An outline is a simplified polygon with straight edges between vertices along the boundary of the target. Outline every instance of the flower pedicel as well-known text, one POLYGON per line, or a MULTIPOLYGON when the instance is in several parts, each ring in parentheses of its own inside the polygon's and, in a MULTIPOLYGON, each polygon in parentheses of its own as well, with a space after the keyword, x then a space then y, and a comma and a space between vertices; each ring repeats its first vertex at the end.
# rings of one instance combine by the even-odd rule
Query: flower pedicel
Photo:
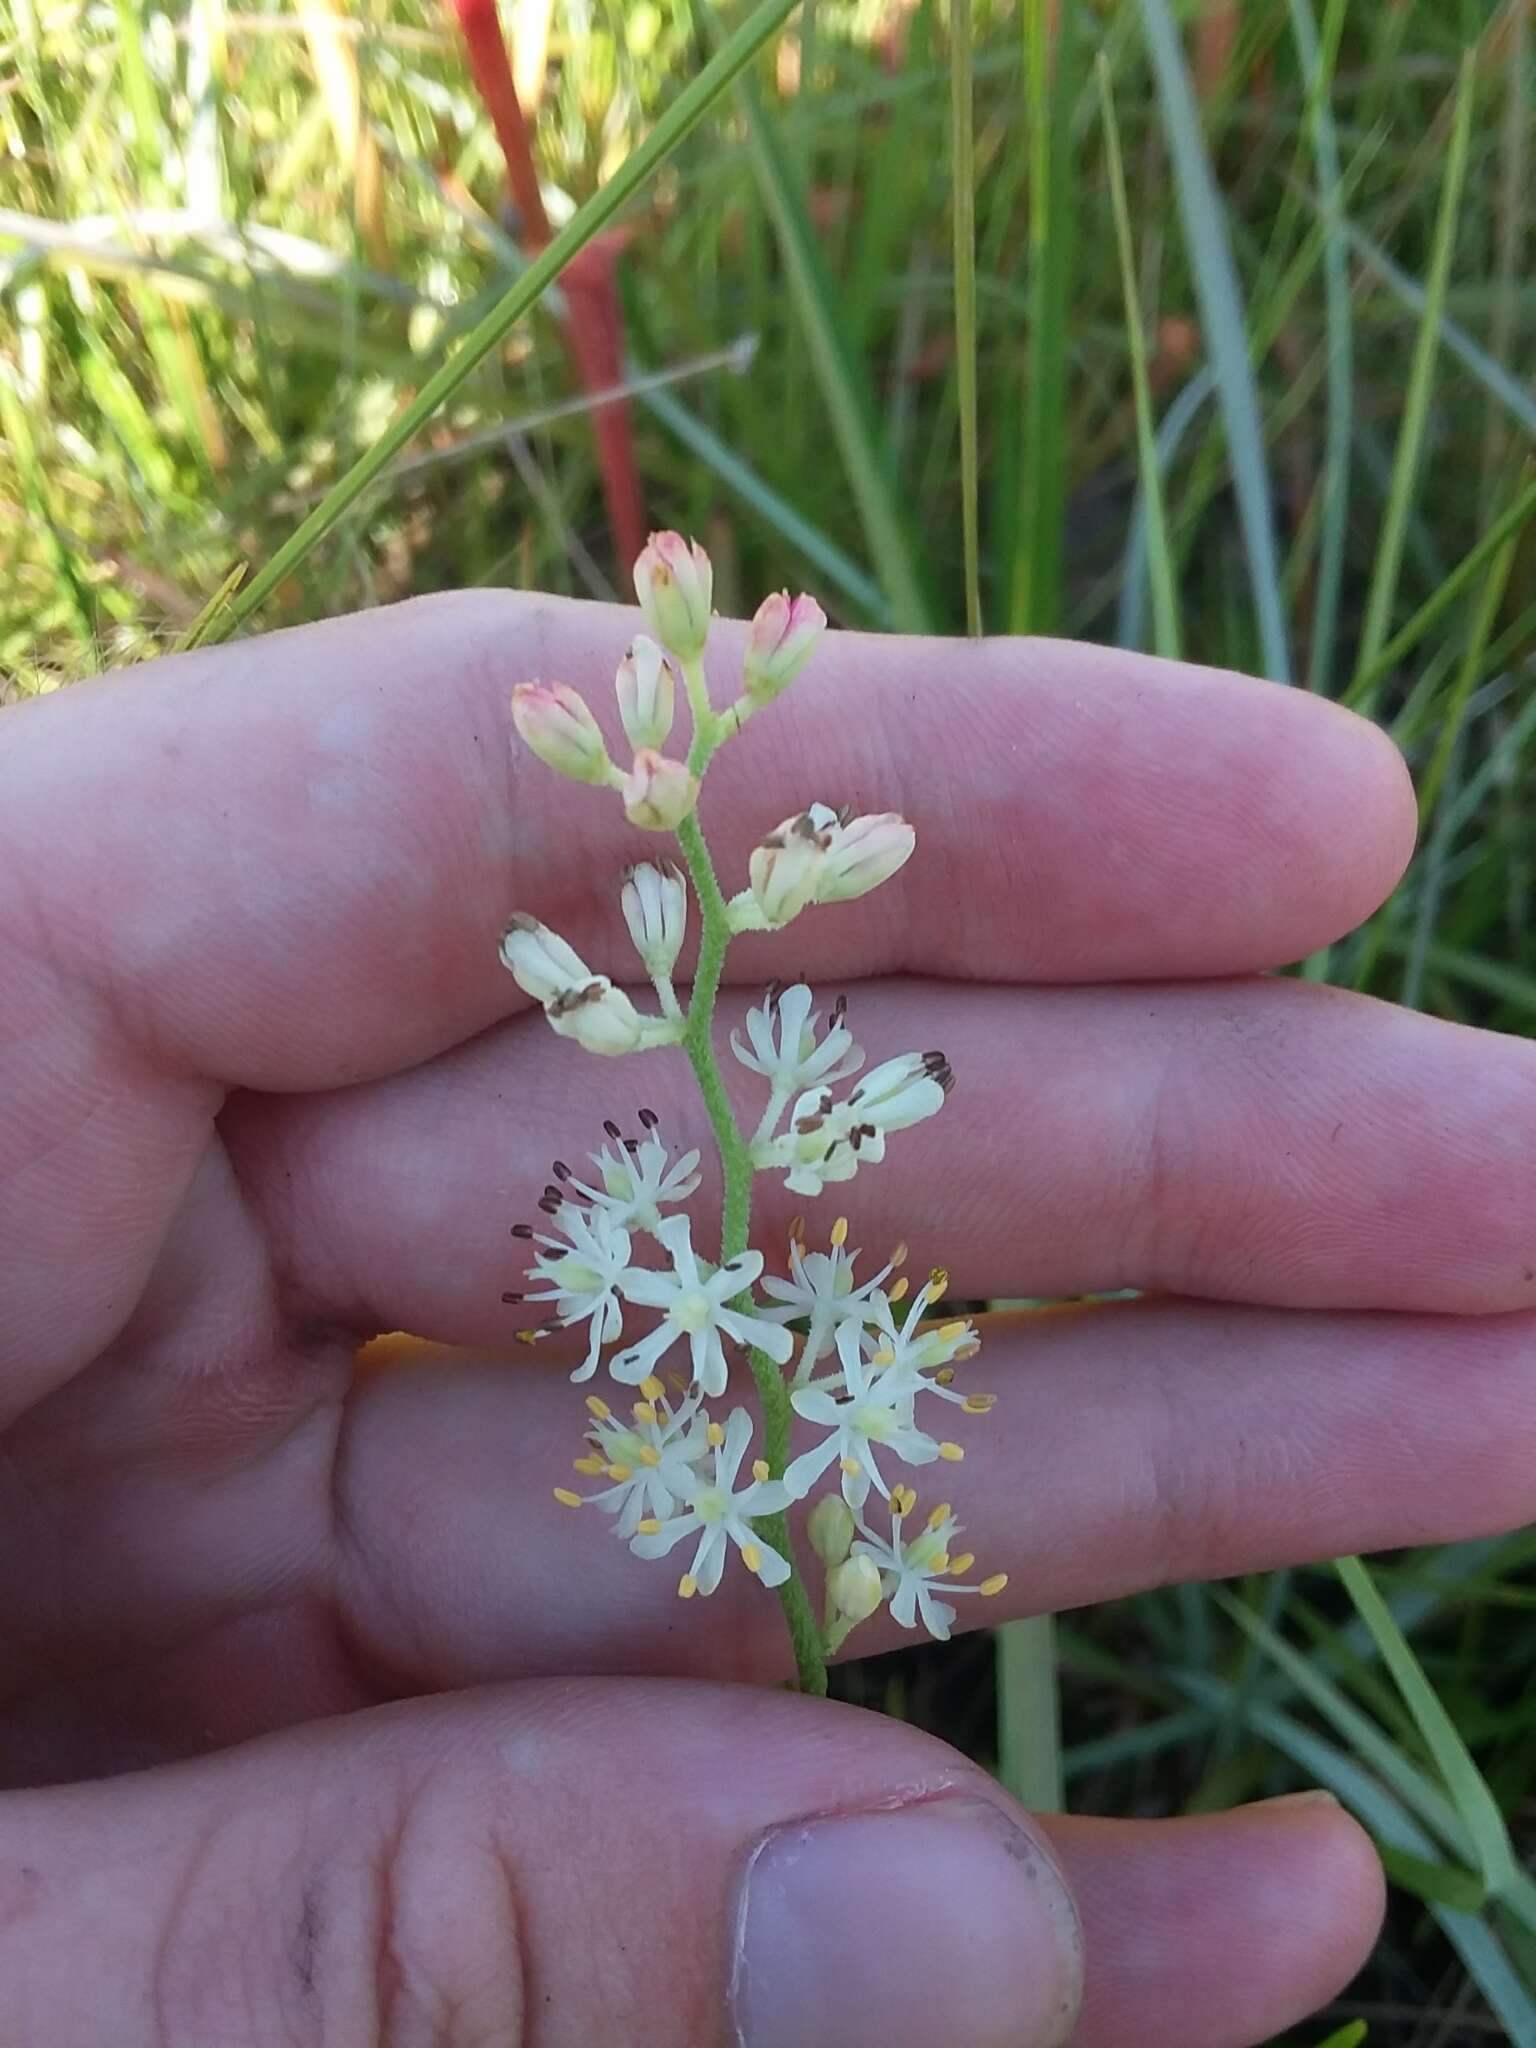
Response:
POLYGON ((824 1691, 826 1657, 883 1604, 897 1624, 948 1637, 957 1596, 1000 1592, 1002 1574, 966 1584, 973 1560, 952 1548, 960 1526, 946 1501, 915 1526, 916 1496, 896 1468, 959 1463, 964 1446, 933 1426, 946 1405, 954 1419, 987 1414, 995 1398, 953 1384, 980 1344, 971 1321, 935 1315, 948 1278, 937 1271, 908 1299, 904 1246, 862 1280, 840 1217, 824 1250, 808 1250, 802 1223, 792 1226, 786 1277, 769 1274, 749 1239, 752 1177, 779 1172, 790 1191, 810 1198, 884 1160, 887 1141, 941 1110, 954 1078, 941 1051, 898 1054, 867 1070, 840 1000, 824 1017, 804 983, 768 993, 730 1040, 737 1061, 766 1085, 768 1100, 750 1133, 734 1122, 711 1031, 726 947, 737 932, 777 930, 821 905, 854 901, 894 875, 915 850, 914 829, 894 812, 852 817, 819 801, 765 829, 738 894, 723 894, 696 815, 712 757, 791 685, 813 655, 827 622, 810 596, 771 595, 751 622, 739 694, 717 711, 701 665, 711 621, 712 565, 696 542, 653 534, 634 569, 646 627, 618 662, 615 694, 632 764, 614 762, 588 705, 566 684, 520 683, 511 696, 518 735, 554 771, 617 794, 632 825, 674 834, 684 862, 640 862, 621 876, 620 912, 657 1002, 649 1013, 530 914, 514 915, 502 940, 502 961, 560 1034, 600 1057, 677 1046, 689 1057, 721 1159, 725 1206, 710 1245, 681 1207, 700 1185, 698 1151, 673 1152, 648 1109, 629 1135, 611 1121, 587 1171, 556 1161, 539 1205, 543 1222, 513 1230, 535 1248, 526 1291, 503 1299, 541 1305, 547 1321, 519 1334, 531 1341, 560 1327, 585 1331, 585 1351, 571 1377, 590 1382, 606 1359, 617 1406, 590 1394, 586 1447, 573 1466, 586 1485, 554 1488, 562 1506, 599 1509, 638 1559, 660 1559, 687 1545, 682 1598, 713 1594, 734 1558, 782 1600, 803 1689, 824 1691), (818 1492, 805 1532, 823 1576, 819 1622, 791 1545, 786 1510, 818 1492), (738 1355, 749 1363, 759 1406, 716 1413, 738 1355), (694 908, 700 955, 685 1003, 673 984, 694 908), (693 726, 686 758, 669 751, 681 685, 693 726), (790 1458, 793 1417, 815 1433, 808 1448, 790 1458))

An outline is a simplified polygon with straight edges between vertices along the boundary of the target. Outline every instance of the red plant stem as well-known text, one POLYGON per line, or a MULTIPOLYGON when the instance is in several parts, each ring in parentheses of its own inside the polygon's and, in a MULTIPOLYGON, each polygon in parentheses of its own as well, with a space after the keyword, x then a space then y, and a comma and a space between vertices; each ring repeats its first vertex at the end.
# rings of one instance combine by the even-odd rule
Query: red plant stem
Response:
MULTIPOLYGON (((510 191, 524 246, 536 254, 551 238, 527 126, 519 101, 495 0, 452 0, 473 76, 504 154, 510 191)), ((627 237, 620 230, 596 237, 567 268, 561 281, 567 303, 566 339, 584 390, 594 394, 622 383, 625 372, 624 325, 614 270, 627 237)), ((593 409, 592 423, 609 522, 619 564, 626 568, 642 550, 648 526, 635 460, 628 402, 613 399, 593 409)))

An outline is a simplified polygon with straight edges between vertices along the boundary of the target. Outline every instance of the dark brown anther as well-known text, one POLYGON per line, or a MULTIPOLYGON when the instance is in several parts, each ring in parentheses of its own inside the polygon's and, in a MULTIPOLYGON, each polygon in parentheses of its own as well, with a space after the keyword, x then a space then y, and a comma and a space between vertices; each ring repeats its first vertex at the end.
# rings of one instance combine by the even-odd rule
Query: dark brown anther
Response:
POLYGON ((603 1128, 610 1139, 617 1141, 621 1139, 622 1135, 621 1129, 613 1119, 604 1119, 603 1128))
POLYGON ((625 1138, 622 1142, 624 1150, 632 1157, 637 1156, 640 1148, 639 1141, 632 1138, 625 1138))
POLYGON ((797 1133, 804 1135, 809 1134, 821 1128, 824 1119, 814 1114, 795 1120, 794 1128, 797 1133))
POLYGON ((565 1162, 557 1159, 552 1163, 552 1172, 556 1181, 562 1183, 569 1181, 572 1176, 571 1170, 565 1162))
POLYGON ((556 1216, 565 1205, 559 1197, 544 1197, 537 1206, 547 1215, 556 1216))
POLYGON ((524 1223, 519 1223, 511 1228, 511 1236, 518 1239, 529 1240, 534 1239, 535 1233, 532 1226, 524 1223))
POLYGON ((656 1112, 647 1108, 643 1108, 638 1111, 638 1117, 642 1126, 649 1131, 653 1131, 659 1126, 659 1118, 656 1112))
POLYGON ((840 1024, 846 1016, 848 1008, 848 1000, 845 994, 840 994, 835 1001, 831 1015, 831 1025, 834 1027, 840 1024))
POLYGON ((508 1291, 501 1294, 501 1302, 506 1305, 516 1305, 521 1303, 524 1299, 522 1292, 508 1291))
POLYGON ((543 1201, 553 1200, 558 1202, 564 1200, 562 1190, 554 1184, 546 1184, 543 1193, 543 1201))

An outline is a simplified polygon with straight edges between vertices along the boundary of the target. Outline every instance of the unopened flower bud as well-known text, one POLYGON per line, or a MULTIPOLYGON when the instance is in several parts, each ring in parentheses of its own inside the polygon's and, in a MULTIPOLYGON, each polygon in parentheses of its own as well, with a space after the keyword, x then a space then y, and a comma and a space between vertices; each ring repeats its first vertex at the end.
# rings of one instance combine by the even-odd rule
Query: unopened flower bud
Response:
POLYGON ((660 978, 669 977, 681 950, 686 928, 687 890, 681 871, 674 864, 656 865, 643 863, 628 870, 621 893, 621 907, 631 938, 649 975, 660 978))
POLYGON ((829 1599, 836 1612, 851 1625, 869 1618, 882 1604, 883 1592, 880 1572, 871 1558, 862 1554, 848 1559, 829 1573, 827 1584, 829 1599))
POLYGON ((829 1569, 841 1565, 849 1556, 856 1526, 851 1510, 840 1494, 831 1494, 820 1500, 807 1516, 807 1534, 815 1554, 829 1569))
POLYGON ((565 990, 546 1006, 545 1014, 556 1033, 571 1038, 593 1054, 616 1056, 635 1050, 646 1040, 645 1022, 627 995, 602 976, 593 976, 582 987, 565 990))
POLYGON ((856 899, 872 890, 898 872, 915 848, 915 829, 897 813, 883 813, 854 818, 833 833, 825 861, 819 870, 814 899, 822 904, 856 899))
POLYGON ((651 534, 632 571, 637 597, 651 631, 661 643, 681 660, 693 660, 703 652, 710 624, 712 597, 712 566, 704 548, 671 530, 651 534))
POLYGON ((698 793, 698 781, 681 762, 644 747, 636 753, 632 769, 621 785, 625 812, 631 823, 649 830, 674 830, 694 808, 698 793))
POLYGON ((596 721, 581 696, 568 686, 527 683, 515 686, 511 699, 512 717, 518 733, 533 752, 552 769, 577 781, 596 784, 608 783, 615 772, 596 721))
POLYGON ((753 618, 744 662, 743 677, 745 694, 755 704, 766 704, 791 684, 809 659, 826 627, 826 616, 812 597, 802 594, 792 599, 783 591, 766 598, 753 618))
POLYGON ((524 912, 513 916, 501 942, 501 959, 525 992, 541 1004, 547 1004, 568 991, 584 986, 592 980, 591 970, 561 937, 524 912))
POLYGON ((820 806, 785 820, 761 841, 749 858, 749 887, 766 923, 773 929, 788 923, 815 898, 830 840, 830 830, 818 823, 818 814, 831 818, 820 806))
POLYGON ((674 724, 676 673, 658 645, 645 635, 637 636, 616 672, 616 689, 623 728, 633 748, 659 748, 664 746, 674 724))

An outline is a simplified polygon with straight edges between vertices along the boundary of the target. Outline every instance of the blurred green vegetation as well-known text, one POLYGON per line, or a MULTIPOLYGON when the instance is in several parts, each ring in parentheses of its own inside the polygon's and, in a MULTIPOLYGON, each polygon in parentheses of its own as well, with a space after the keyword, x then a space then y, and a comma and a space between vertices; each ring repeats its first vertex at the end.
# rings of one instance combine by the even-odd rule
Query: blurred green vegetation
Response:
MULTIPOLYGON (((1536 618, 1531 116, 1536 29, 1529 0, 976 0, 958 82, 947 8, 904 0, 810 0, 627 208, 622 282, 638 457, 652 520, 699 533, 714 555, 722 610, 799 581, 843 624, 961 631, 972 577, 987 630, 1061 631, 1288 678, 1372 711, 1407 748, 1421 787, 1422 851, 1392 904, 1308 972, 1453 1017, 1524 1032, 1536 1021, 1531 624, 1536 618), (953 155, 951 120, 974 95, 973 154, 953 155)), ((524 269, 497 150, 445 10, 408 0, 301 7, 10 0, 0 61, 0 691, 33 692, 176 645, 239 566, 259 571, 524 269)), ((1529 1533, 1376 1563, 1372 1578, 1415 1646, 1409 1652, 1363 1583, 1318 1567, 1221 1588, 1179 1587, 1069 1618, 1058 1633, 1067 1799, 1080 1811, 1176 1812, 1326 1782, 1372 1827, 1396 1882, 1387 1936, 1346 2006, 1305 2037, 1426 2047, 1536 2037, 1536 1897, 1521 1865, 1536 1839, 1536 1540, 1529 1533)), ((605 596, 620 592, 587 417, 549 298, 485 354, 396 460, 333 518, 257 613, 267 626, 449 586, 491 582, 605 596)), ((566 221, 661 120, 745 5, 714 12, 676 0, 504 0, 553 219, 566 221)), ((1042 1638, 997 1661, 987 1638, 850 1668, 844 1694, 920 1719, 988 1759, 1031 1750, 1042 1638)))

